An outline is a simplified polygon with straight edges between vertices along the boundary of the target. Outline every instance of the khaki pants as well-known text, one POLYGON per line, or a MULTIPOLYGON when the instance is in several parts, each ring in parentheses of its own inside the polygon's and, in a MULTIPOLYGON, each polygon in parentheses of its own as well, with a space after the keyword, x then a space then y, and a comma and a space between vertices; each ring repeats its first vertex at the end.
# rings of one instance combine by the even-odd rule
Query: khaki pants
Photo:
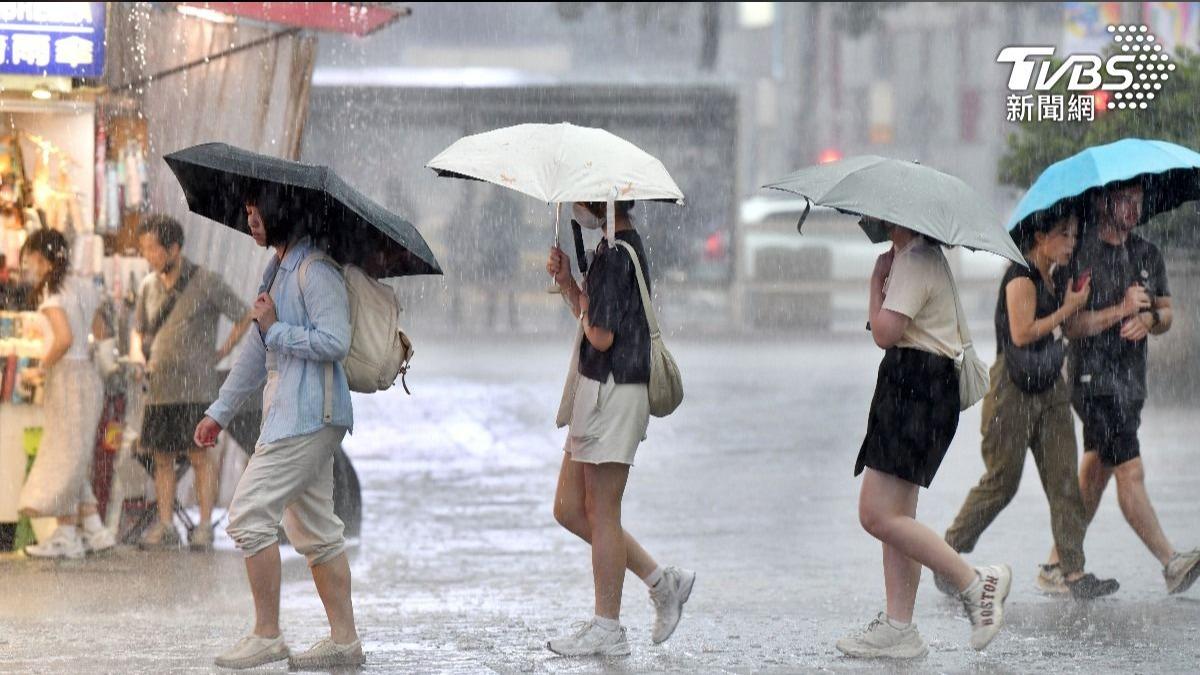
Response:
POLYGON ((296 550, 306 556, 310 567, 329 561, 344 550, 343 524, 334 512, 333 490, 334 486, 333 471, 334 455, 347 431, 343 427, 326 426, 313 433, 258 445, 237 485, 229 511, 228 533, 245 556, 249 557, 278 542, 277 530, 281 520, 289 540, 296 550))
POLYGON ((1003 356, 999 356, 990 373, 991 387, 983 402, 982 415, 982 451, 986 472, 976 487, 972 489, 944 538, 958 552, 971 552, 983 532, 1015 495, 1020 481, 1027 448, 1031 451, 1049 502, 1053 537, 1061 558, 1061 568, 1067 575, 1084 569, 1083 540, 1086 528, 1084 513, 1078 482, 1078 452, 1070 406, 1068 384, 1060 378, 1049 391, 1030 395, 1017 388, 1006 372, 1003 356))

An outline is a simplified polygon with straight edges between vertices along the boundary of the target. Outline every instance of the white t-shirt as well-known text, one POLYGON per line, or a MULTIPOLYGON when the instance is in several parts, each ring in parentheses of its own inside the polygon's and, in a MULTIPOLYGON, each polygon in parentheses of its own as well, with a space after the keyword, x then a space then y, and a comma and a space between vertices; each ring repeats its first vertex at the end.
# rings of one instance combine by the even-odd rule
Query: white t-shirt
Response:
POLYGON ((918 236, 914 238, 906 248, 896 253, 889 276, 885 283, 883 308, 905 315, 911 319, 896 347, 918 349, 952 358, 957 357, 964 349, 959 335, 954 291, 943 254, 939 247, 918 236))
POLYGON ((54 293, 45 298, 39 306, 39 311, 53 307, 61 309, 65 312, 72 336, 72 343, 63 359, 86 360, 90 358, 89 342, 88 338, 91 330, 92 321, 99 304, 99 297, 94 285, 87 280, 72 276, 66 276, 58 293, 54 293))

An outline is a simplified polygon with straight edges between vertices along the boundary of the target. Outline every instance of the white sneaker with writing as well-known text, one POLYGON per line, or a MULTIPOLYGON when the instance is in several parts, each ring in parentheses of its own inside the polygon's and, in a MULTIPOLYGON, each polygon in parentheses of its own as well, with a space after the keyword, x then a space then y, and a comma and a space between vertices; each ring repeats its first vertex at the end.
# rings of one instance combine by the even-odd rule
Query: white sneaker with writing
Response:
POLYGON ((859 633, 837 640, 836 648, 847 656, 857 658, 873 658, 914 659, 926 656, 928 652, 928 647, 917 631, 914 623, 902 629, 895 628, 888 622, 885 613, 881 612, 859 633))
POLYGON ((972 626, 970 642, 971 647, 979 651, 985 649, 998 633, 1004 622, 1004 605, 1011 588, 1012 577, 1011 568, 1005 564, 974 568, 981 581, 959 595, 972 626))

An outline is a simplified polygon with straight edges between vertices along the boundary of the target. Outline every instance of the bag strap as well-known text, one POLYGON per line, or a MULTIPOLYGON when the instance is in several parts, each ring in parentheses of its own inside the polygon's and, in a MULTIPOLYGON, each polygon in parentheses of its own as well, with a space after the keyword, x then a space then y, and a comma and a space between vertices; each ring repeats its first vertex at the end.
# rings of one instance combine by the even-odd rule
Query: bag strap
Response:
POLYGON ((660 331, 655 312, 652 306, 650 297, 638 255, 632 246, 627 242, 616 240, 615 243, 626 250, 632 259, 646 316, 650 331, 651 340, 661 337, 660 331))
MULTIPOLYGON (((323 420, 325 424, 331 424, 333 416, 333 385, 334 375, 333 362, 326 361, 324 365, 324 375, 323 379, 324 393, 323 420)), ((314 260, 325 260, 339 270, 342 268, 329 256, 319 249, 313 249, 301 263, 298 271, 301 300, 304 305, 304 293, 303 288, 308 267, 314 260)), ((305 304, 305 311, 307 315, 307 308, 305 304)))
POLYGON ((175 308, 179 299, 185 291, 191 279, 194 270, 181 260, 180 277, 168 292, 168 298, 159 309, 154 319, 148 327, 149 342, 143 342, 143 355, 148 359, 157 334, 165 324, 175 308))
POLYGON ((954 297, 957 329, 964 354, 968 347, 973 347, 973 343, 966 328, 964 319, 965 313, 962 308, 960 299, 955 279, 944 254, 941 250, 938 250, 939 257, 950 281, 951 289, 954 297))

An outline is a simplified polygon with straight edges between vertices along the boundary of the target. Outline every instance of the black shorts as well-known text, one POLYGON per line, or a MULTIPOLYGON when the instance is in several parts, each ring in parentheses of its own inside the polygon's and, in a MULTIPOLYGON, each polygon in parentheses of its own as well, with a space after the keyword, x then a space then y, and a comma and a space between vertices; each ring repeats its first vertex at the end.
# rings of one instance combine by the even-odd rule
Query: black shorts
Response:
POLYGON ((181 455, 196 448, 193 439, 196 426, 204 416, 207 406, 203 404, 160 404, 146 406, 140 443, 143 452, 167 453, 181 455))
POLYGON ((1140 444, 1138 438, 1143 399, 1124 399, 1114 396, 1076 397, 1073 404, 1083 423, 1084 452, 1097 452, 1103 464, 1110 466, 1116 466, 1140 456, 1140 444))
POLYGON ((881 363, 868 420, 868 429, 855 465, 855 476, 868 467, 924 487, 929 487, 957 430, 960 410, 958 376, 953 360, 921 350, 901 348, 887 349, 881 363))

